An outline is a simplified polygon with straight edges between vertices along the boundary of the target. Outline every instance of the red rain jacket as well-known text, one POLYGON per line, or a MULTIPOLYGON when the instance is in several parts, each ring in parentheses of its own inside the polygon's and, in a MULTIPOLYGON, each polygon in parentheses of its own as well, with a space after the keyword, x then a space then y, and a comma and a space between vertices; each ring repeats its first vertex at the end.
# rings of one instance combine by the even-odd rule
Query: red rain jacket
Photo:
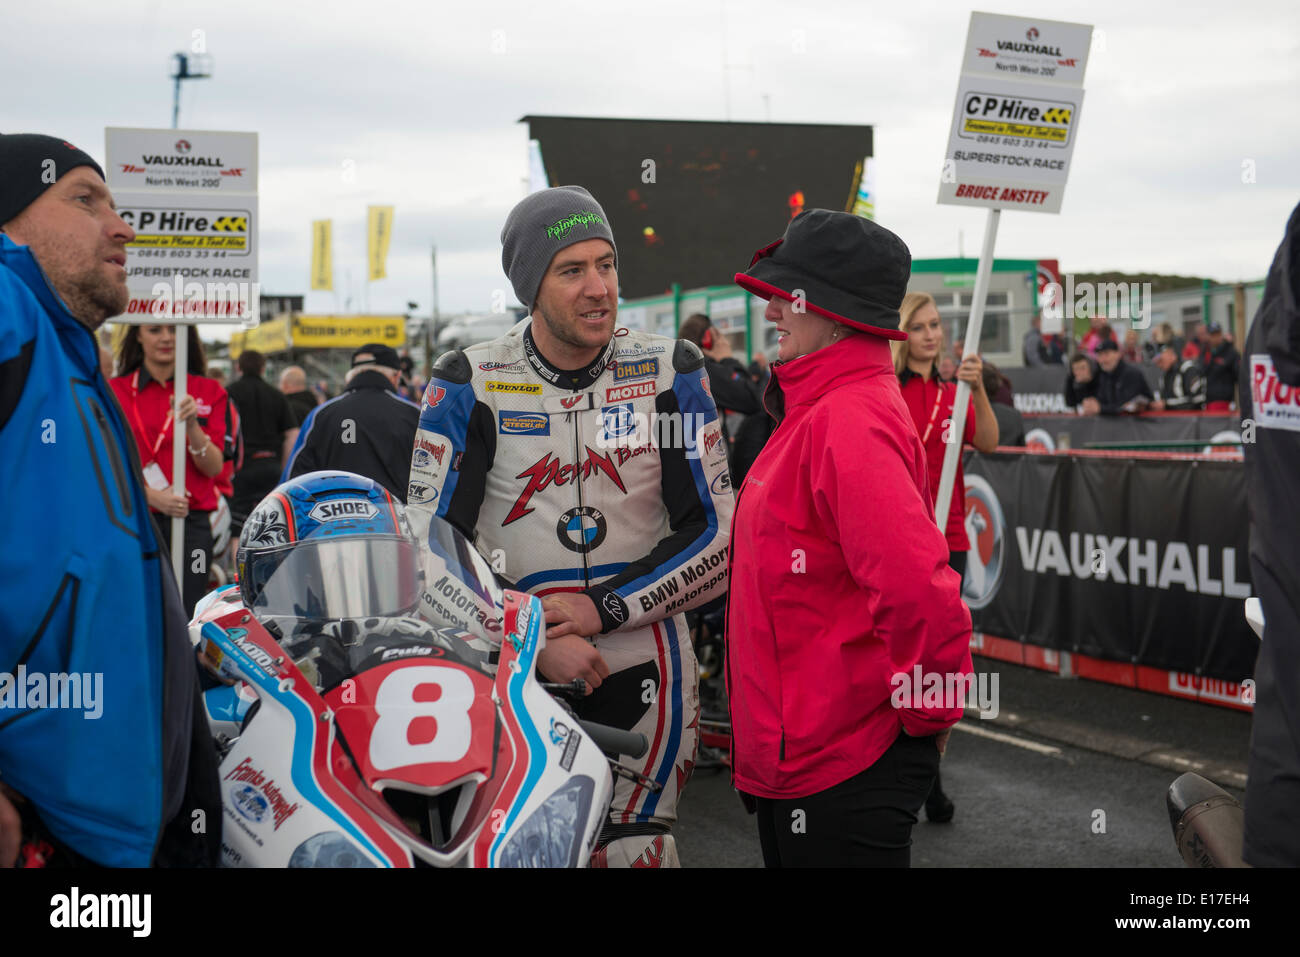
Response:
POLYGON ((923 674, 970 674, 971 617, 960 597, 960 577, 948 567, 949 550, 929 504, 926 456, 900 393, 887 341, 865 333, 775 367, 764 403, 780 423, 741 486, 733 526, 727 630, 727 681, 732 720, 734 784, 740 790, 770 799, 802 797, 830 788, 870 767, 905 729, 913 735, 934 735, 961 720, 961 706, 920 708, 922 687, 898 709, 891 701, 906 687, 891 680, 920 666, 923 674))

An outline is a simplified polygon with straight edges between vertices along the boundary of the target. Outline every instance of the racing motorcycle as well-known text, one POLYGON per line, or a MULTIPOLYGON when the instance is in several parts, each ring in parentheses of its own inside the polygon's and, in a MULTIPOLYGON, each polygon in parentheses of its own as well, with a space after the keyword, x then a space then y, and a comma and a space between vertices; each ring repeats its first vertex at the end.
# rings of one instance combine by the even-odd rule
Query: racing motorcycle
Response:
POLYGON ((543 685, 535 671, 546 628, 539 598, 501 587, 481 554, 451 526, 435 518, 426 548, 419 547, 390 493, 360 476, 334 472, 303 476, 277 488, 248 519, 236 558, 240 581, 217 590, 200 602, 190 629, 202 663, 222 683, 204 693, 207 715, 221 754, 222 866, 321 867, 578 867, 587 865, 608 810, 613 772, 637 775, 613 762, 614 755, 644 753, 645 736, 580 721, 551 692, 581 693, 577 687, 543 685))

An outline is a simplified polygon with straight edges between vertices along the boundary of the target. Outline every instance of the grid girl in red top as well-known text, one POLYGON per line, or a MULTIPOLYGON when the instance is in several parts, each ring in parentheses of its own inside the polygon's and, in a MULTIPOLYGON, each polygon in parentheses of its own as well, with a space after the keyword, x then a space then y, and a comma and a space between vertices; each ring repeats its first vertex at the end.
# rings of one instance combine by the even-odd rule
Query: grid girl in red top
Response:
POLYGON ((189 325, 187 394, 177 402, 174 395, 175 327, 168 325, 130 326, 120 346, 117 369, 121 374, 110 382, 132 431, 142 462, 148 502, 155 515, 185 519, 182 593, 186 614, 191 614, 195 603, 206 594, 213 547, 210 516, 219 503, 216 480, 224 465, 228 394, 215 380, 206 376, 206 361, 196 328, 189 325), (186 444, 186 497, 172 495, 172 443, 179 429, 186 444))
MULTIPOLYGON (((907 339, 893 342, 895 368, 902 395, 924 448, 929 479, 929 502, 934 508, 948 442, 952 441, 952 419, 957 383, 940 381, 937 364, 945 340, 936 301, 927 293, 912 292, 903 297, 898 328, 907 334, 907 339)), ((962 442, 991 453, 998 444, 998 425, 983 383, 981 358, 973 354, 963 358, 956 377, 970 385, 972 395, 965 420, 962 442)), ((950 552, 949 565, 960 575, 964 574, 970 544, 965 525, 965 483, 960 457, 946 522, 942 525, 950 552)), ((939 774, 925 804, 928 820, 942 823, 952 820, 955 807, 942 788, 939 774)))

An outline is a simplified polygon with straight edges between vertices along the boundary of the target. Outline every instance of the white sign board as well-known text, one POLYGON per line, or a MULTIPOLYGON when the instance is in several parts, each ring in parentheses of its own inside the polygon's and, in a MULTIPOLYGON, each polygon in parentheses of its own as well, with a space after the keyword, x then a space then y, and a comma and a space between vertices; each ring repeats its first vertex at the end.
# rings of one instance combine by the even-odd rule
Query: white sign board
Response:
POLYGON ((971 20, 938 199, 939 203, 1059 213, 1081 113, 1083 94, 1081 85, 1091 39, 1091 26, 975 12, 971 20))
POLYGON ((257 137, 255 133, 107 128, 106 133, 107 180, 120 214, 138 235, 127 247, 128 308, 119 321, 138 322, 151 318, 193 321, 256 323, 259 312, 257 254, 258 199, 257 137))

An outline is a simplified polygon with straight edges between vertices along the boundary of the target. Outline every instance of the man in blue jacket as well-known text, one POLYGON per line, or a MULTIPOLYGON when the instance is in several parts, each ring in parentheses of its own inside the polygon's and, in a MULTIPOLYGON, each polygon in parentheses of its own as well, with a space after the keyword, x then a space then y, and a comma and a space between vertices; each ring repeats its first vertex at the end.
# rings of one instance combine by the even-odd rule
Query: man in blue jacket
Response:
POLYGON ((144 496, 139 458, 119 407, 101 372, 94 329, 126 307, 125 246, 135 234, 117 214, 99 166, 87 154, 54 136, 0 135, 0 359, 0 672, 0 866, 54 864, 124 866, 211 864, 221 825, 215 753, 198 705, 198 677, 179 594, 144 496))

